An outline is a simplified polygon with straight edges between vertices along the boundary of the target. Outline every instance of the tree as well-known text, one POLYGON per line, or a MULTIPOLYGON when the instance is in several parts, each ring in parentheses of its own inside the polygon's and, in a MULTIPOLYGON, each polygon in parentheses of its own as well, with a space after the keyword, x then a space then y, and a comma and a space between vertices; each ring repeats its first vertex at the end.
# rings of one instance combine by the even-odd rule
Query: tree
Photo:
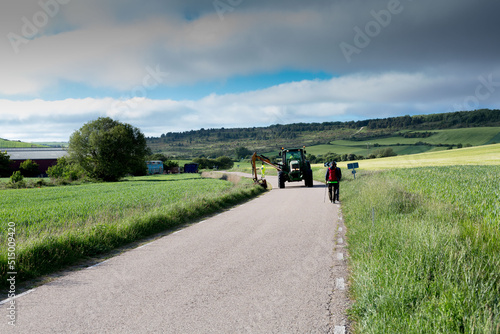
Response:
POLYGON ((10 160, 10 156, 6 153, 8 152, 1 152, 0 150, 0 177, 8 177, 12 172, 10 166, 11 161, 10 160))
POLYGON ((210 169, 214 168, 219 169, 229 169, 233 167, 234 163, 229 157, 225 156, 222 156, 215 159, 210 159, 203 157, 193 159, 193 162, 198 164, 200 169, 210 169))
POLYGON ((128 174, 135 174, 146 173, 147 167, 145 162, 146 156, 150 154, 145 137, 139 129, 128 124, 119 122, 108 117, 102 118, 86 123, 78 130, 73 133, 70 138, 68 151, 70 155, 70 159, 81 166, 85 171, 89 177, 105 181, 116 181, 128 174))
POLYGON ((29 159, 22 162, 19 167, 21 174, 26 177, 34 177, 40 174, 39 168, 38 164, 29 159))
POLYGON ((236 158, 239 160, 242 159, 247 158, 247 157, 252 155, 253 154, 252 151, 251 151, 245 147, 239 147, 235 149, 236 158))
POLYGON ((234 163, 229 157, 225 156, 222 156, 215 159, 217 168, 220 169, 229 169, 233 167, 234 163))

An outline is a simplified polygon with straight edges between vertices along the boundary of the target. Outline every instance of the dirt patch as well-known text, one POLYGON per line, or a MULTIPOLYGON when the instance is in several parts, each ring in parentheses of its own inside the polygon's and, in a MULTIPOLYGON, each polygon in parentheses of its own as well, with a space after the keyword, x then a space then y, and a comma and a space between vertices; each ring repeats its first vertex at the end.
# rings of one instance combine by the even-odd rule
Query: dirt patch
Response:
POLYGON ((225 180, 229 181, 236 185, 240 182, 241 178, 242 177, 234 174, 230 174, 222 172, 203 172, 202 171, 201 176, 205 178, 211 178, 225 180))

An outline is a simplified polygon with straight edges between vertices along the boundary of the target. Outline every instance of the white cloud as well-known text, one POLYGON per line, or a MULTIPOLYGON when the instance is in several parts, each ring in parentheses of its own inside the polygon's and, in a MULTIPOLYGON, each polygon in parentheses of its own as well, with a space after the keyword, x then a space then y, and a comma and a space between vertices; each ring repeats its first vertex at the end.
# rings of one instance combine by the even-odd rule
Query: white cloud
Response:
MULTIPOLYGON (((459 77, 434 77, 419 73, 414 74, 400 73, 387 73, 379 75, 353 75, 322 81, 317 80, 288 83, 260 90, 236 94, 217 95, 213 94, 199 100, 157 100, 137 97, 126 100, 107 98, 99 99, 93 98, 46 101, 38 99, 29 101, 18 101, 0 100, 2 119, 0 126, 0 137, 30 141, 43 140, 68 140, 71 133, 87 122, 101 116, 108 116, 138 127, 148 136, 159 136, 163 133, 171 131, 185 131, 202 127, 207 128, 261 126, 278 123, 345 120, 386 117, 405 114, 442 112, 451 111, 454 107, 475 94, 476 88, 480 83, 458 90, 455 86, 459 77), (438 94, 430 94, 434 89, 440 89, 438 94), (447 86, 451 86, 448 91, 441 88, 447 86)), ((481 108, 500 104, 500 95, 491 93, 488 99, 478 99, 481 108)), ((480 93, 488 93, 487 88, 483 88, 480 93)))
MULTIPOLYGON (((179 0, 168 1, 102 0, 62 0, 56 14, 47 16, 47 23, 38 27, 39 33, 19 45, 17 54, 8 38, 10 33, 22 34, 23 26, 43 9, 38 1, 5 1, 0 3, 0 99, 0 137, 29 140, 48 138, 67 140, 69 134, 87 121, 106 115, 134 124, 150 135, 158 135, 163 132, 212 127, 253 126, 304 121, 340 120, 403 114, 439 112, 480 107, 499 107, 500 72, 498 60, 500 45, 492 39, 500 29, 497 17, 500 3, 487 0, 400 1, 405 9, 397 15, 348 63, 339 46, 341 42, 354 43, 355 27, 363 27, 374 18, 371 12, 387 8, 388 0, 376 0, 368 2, 322 0, 307 2, 297 0, 245 1, 220 18, 211 1, 179 0), (307 72, 321 71, 338 77, 325 81, 300 81, 237 94, 210 95, 195 101, 177 101, 162 93, 172 86, 186 87, 240 76, 279 72, 288 69, 307 72), (63 85, 74 83, 88 92, 88 98, 77 99, 63 85), (493 84, 477 93, 480 77, 492 76, 493 84), (156 82, 147 79, 151 69, 158 69, 161 73, 156 82)), ((76 97, 86 93, 75 92, 76 97)))

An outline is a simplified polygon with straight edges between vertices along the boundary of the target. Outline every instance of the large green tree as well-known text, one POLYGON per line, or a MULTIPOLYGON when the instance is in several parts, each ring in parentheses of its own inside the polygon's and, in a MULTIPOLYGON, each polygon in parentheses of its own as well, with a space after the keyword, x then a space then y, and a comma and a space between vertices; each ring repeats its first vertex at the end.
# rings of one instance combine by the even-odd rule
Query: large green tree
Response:
POLYGON ((99 179, 105 181, 116 181, 128 174, 140 175, 145 174, 147 169, 145 161, 146 157, 150 152, 146 144, 146 140, 143 134, 139 129, 128 124, 119 122, 108 117, 102 117, 85 124, 71 135, 68 150, 70 155, 70 159, 80 165, 91 178, 99 179))

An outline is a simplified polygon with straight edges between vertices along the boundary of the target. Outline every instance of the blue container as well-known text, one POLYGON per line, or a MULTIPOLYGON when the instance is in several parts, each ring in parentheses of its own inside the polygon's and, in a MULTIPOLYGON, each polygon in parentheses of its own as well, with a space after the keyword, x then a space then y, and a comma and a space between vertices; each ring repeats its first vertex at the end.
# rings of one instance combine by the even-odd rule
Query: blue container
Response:
POLYGON ((148 173, 149 175, 158 174, 163 174, 164 170, 163 162, 161 161, 148 161, 146 162, 148 169, 148 173))
POLYGON ((193 164, 185 164, 184 167, 184 173, 198 173, 198 167, 199 165, 195 163, 191 163, 193 164))

